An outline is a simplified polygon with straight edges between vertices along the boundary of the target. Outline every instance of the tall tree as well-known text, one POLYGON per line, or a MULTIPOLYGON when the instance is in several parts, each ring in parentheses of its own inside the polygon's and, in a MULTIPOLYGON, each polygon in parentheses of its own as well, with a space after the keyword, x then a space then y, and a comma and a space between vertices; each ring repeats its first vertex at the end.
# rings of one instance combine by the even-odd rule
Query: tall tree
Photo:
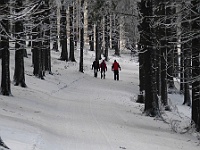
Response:
POLYGON ((83 67, 83 56, 84 42, 84 0, 81 0, 81 7, 80 22, 80 59, 79 70, 80 72, 84 72, 83 67))
POLYGON ((190 37, 191 31, 191 25, 189 19, 190 21, 191 14, 191 10, 188 10, 191 4, 186 2, 187 3, 182 3, 182 10, 184 10, 182 13, 182 17, 181 30, 182 28, 181 35, 181 53, 182 59, 181 57, 182 63, 182 72, 183 70, 182 76, 183 86, 184 100, 183 104, 186 105, 190 106, 191 105, 190 92, 189 86, 190 82, 190 75, 191 57, 191 41, 190 37))
POLYGON ((92 20, 92 15, 90 11, 87 12, 89 12, 88 15, 88 33, 89 41, 90 51, 94 51, 94 24, 92 20))
POLYGON ((67 32, 66 28, 67 26, 67 22, 66 7, 67 7, 65 3, 63 2, 60 9, 61 18, 60 19, 60 38, 61 46, 62 50, 61 48, 61 53, 60 60, 67 61, 68 61, 68 57, 67 42, 67 32))
POLYGON ((193 0, 192 3, 193 7, 192 8, 192 21, 193 19, 192 27, 192 31, 194 39, 192 41, 192 76, 193 80, 192 87, 192 120, 195 124, 198 131, 200 131, 200 91, 200 82, 198 78, 200 74, 200 65, 199 67, 200 62, 199 59, 200 53, 199 48, 200 50, 200 46, 199 39, 200 41, 199 34, 200 28, 199 23, 200 19, 199 18, 200 14, 199 13, 199 4, 200 4, 198 0, 193 0))
POLYGON ((101 58, 101 53, 100 49, 101 51, 100 44, 100 35, 101 37, 100 32, 100 21, 101 23, 100 19, 100 17, 97 21, 96 19, 95 30, 96 28, 95 32, 96 44, 95 42, 96 47, 95 48, 95 58, 96 60, 100 60, 101 58))
POLYGON ((50 19, 49 14, 50 16, 49 0, 44 0, 44 7, 43 18, 44 16, 43 23, 43 39, 44 37, 43 43, 44 55, 45 71, 47 71, 51 74, 52 73, 51 70, 51 57, 50 42, 50 19))
POLYGON ((19 85, 23 86, 21 87, 26 87, 24 71, 24 56, 25 48, 24 50, 25 44, 24 26, 23 23, 23 17, 20 16, 23 9, 23 1, 21 0, 16 0, 15 11, 17 16, 15 17, 18 18, 15 23, 15 36, 16 40, 15 45, 15 62, 14 79, 14 85, 18 86, 19 85))
POLYGON ((10 64, 9 58, 10 60, 9 43, 9 39, 8 35, 9 31, 9 23, 8 19, 9 11, 9 4, 8 6, 9 0, 1 0, 0 3, 0 13, 1 15, 4 14, 4 17, 0 19, 2 20, 0 22, 2 26, 2 29, 0 29, 1 39, 0 44, 0 48, 2 52, 2 70, 1 87, 1 94, 4 95, 8 96, 11 95, 10 80, 10 72, 9 68, 10 64))
POLYGON ((106 14, 105 17, 104 29, 105 31, 104 30, 105 35, 104 33, 105 38, 104 36, 105 42, 105 51, 104 56, 106 61, 108 61, 109 58, 108 57, 109 43, 109 21, 110 17, 109 19, 109 14, 106 14))
POLYGON ((52 49, 57 52, 58 52, 58 33, 56 32, 58 32, 57 28, 58 30, 57 25, 57 7, 56 10, 52 10, 50 21, 51 23, 51 39, 53 44, 52 49))
POLYGON ((157 73, 158 77, 157 81, 158 81, 157 85, 158 89, 158 95, 161 96, 161 101, 164 106, 168 105, 167 104, 167 58, 168 43, 167 38, 167 29, 165 25, 166 23, 167 25, 166 6, 166 0, 162 1, 156 0, 154 2, 154 4, 157 9, 155 9, 154 13, 157 17, 155 19, 155 24, 157 24, 156 28, 154 29, 156 33, 157 37, 155 41, 156 42, 157 40, 157 44, 156 46, 158 50, 157 51, 158 55, 157 56, 157 73), (162 20, 164 21, 161 21, 162 20))
POLYGON ((69 8, 69 21, 70 35, 70 51, 69 60, 73 62, 76 61, 75 59, 74 52, 75 52, 74 49, 75 51, 74 44, 74 23, 73 25, 74 16, 73 18, 74 13, 73 12, 74 8, 75 7, 71 6, 69 8))
POLYGON ((120 16, 115 14, 113 14, 113 21, 114 23, 112 27, 114 31, 113 32, 113 39, 114 39, 113 43, 113 47, 115 51, 115 55, 118 56, 120 56, 120 16))
POLYGON ((152 22, 153 10, 153 4, 151 0, 145 1, 147 0, 141 0, 140 6, 140 10, 143 18, 142 17, 142 21, 140 25, 141 33, 140 43, 144 49, 144 53, 143 55, 144 59, 143 66, 144 64, 145 80, 145 88, 144 86, 145 94, 145 106, 144 111, 146 115, 154 116, 158 115, 158 104, 156 84, 155 76, 155 65, 154 67, 155 59, 155 49, 153 49, 153 38, 152 29, 150 25, 151 20, 152 22))
POLYGON ((44 79, 45 70, 44 67, 44 51, 43 47, 41 50, 42 44, 42 39, 43 41, 42 32, 42 22, 41 20, 44 6, 42 1, 41 0, 39 4, 38 2, 38 8, 37 12, 33 14, 34 26, 32 33, 32 39, 33 39, 32 43, 33 67, 33 74, 39 78, 44 79))

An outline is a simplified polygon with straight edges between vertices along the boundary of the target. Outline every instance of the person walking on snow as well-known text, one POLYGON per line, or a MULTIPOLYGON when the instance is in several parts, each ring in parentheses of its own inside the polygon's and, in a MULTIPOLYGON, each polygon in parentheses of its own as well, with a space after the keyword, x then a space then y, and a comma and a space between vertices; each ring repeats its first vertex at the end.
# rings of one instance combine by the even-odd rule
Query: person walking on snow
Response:
POLYGON ((92 71, 94 68, 94 77, 97 77, 98 71, 100 70, 99 66, 99 62, 96 58, 92 65, 92 71))
POLYGON ((101 73, 101 79, 104 78, 105 80, 105 72, 107 71, 107 67, 105 61, 106 60, 103 60, 100 65, 101 73))
POLYGON ((114 71, 114 80, 119 80, 119 68, 121 71, 121 68, 119 64, 115 59, 114 62, 112 65, 112 71, 114 71))

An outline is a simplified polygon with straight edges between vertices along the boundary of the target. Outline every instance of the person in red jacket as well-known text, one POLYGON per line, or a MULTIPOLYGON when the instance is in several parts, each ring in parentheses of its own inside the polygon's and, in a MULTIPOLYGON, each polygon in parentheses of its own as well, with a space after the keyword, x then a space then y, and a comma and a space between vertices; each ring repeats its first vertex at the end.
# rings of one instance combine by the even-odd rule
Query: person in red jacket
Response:
POLYGON ((119 68, 121 71, 121 68, 119 64, 115 59, 114 62, 112 65, 112 71, 114 71, 114 80, 119 80, 119 68))
POLYGON ((103 60, 100 65, 101 73, 101 79, 104 78, 105 80, 105 73, 107 70, 107 66, 105 62, 105 60, 103 60))

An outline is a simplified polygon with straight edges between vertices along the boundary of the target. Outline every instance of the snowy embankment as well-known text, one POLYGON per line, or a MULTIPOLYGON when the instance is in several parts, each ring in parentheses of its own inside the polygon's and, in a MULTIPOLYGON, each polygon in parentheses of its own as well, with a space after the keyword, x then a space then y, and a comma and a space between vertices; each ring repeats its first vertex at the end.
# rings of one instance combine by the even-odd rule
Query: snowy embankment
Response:
MULTIPOLYGON (((84 65, 85 73, 78 73, 79 64, 70 62, 69 63, 58 61, 59 53, 52 52, 52 69, 53 75, 46 74, 45 81, 32 76, 31 57, 25 59, 26 81, 28 88, 14 87, 12 84, 12 92, 13 96, 9 97, 0 96, 0 135, 7 146, 13 150, 115 150, 119 149, 136 150, 186 150, 190 149, 195 150, 199 150, 198 141, 193 134, 188 134, 181 135, 172 131, 170 125, 158 120, 142 115, 143 105, 135 103, 138 91, 138 64, 134 60, 130 60, 130 54, 125 54, 117 58, 110 55, 110 60, 107 64, 108 68, 106 75, 106 79, 94 78, 92 69, 91 71, 91 65, 94 59, 94 52, 85 51, 84 56, 84 65), (111 66, 114 59, 117 59, 122 68, 120 75, 120 81, 114 81, 111 66)), ((14 57, 11 53, 11 76, 13 75, 14 57)), ((168 121, 173 117, 173 113, 168 113, 163 115, 168 121)), ((187 114, 190 110, 187 107, 182 107, 182 112, 187 114)), ((186 116, 187 122, 190 120, 186 116)), ((79 52, 77 51, 77 60, 79 52)))

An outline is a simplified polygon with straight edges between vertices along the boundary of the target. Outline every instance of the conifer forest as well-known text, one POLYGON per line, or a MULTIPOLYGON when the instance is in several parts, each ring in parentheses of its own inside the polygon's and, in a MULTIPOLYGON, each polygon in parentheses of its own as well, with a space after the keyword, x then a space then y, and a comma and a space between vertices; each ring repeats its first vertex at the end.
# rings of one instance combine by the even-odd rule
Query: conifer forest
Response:
POLYGON ((0 0, 0 41, 1 75, 1 81, 0 94, 6 96, 12 95, 11 88, 11 84, 25 88, 27 87, 25 75, 24 57, 28 57, 26 52, 27 48, 31 48, 32 58, 33 75, 39 79, 45 79, 45 74, 52 74, 51 67, 51 51, 61 51, 59 61, 67 61, 76 62, 75 53, 78 45, 80 45, 79 72, 84 72, 83 50, 85 45, 89 45, 89 50, 95 52, 95 58, 100 61, 102 54, 107 62, 109 58, 108 52, 112 49, 115 55, 120 56, 121 49, 129 49, 133 55, 138 58, 139 68, 139 85, 137 103, 144 103, 144 113, 148 116, 161 116, 160 110, 170 111, 170 106, 168 102, 168 93, 178 93, 184 96, 183 104, 192 108, 191 123, 200 132, 200 0, 0 0), (10 76, 10 52, 15 50, 15 60, 14 77, 10 76))

